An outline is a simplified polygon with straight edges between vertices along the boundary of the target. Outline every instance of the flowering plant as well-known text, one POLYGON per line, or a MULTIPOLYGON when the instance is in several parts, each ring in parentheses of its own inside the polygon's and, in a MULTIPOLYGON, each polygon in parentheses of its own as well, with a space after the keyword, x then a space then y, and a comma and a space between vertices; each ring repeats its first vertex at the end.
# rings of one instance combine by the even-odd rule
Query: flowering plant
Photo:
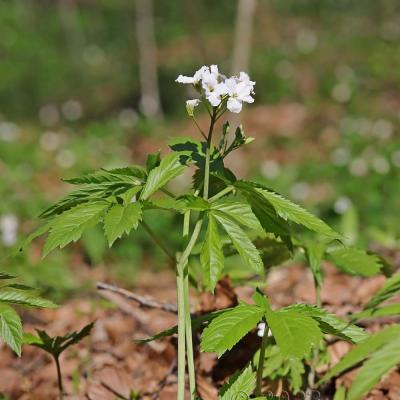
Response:
POLYGON ((368 276, 379 273, 383 266, 381 258, 359 249, 342 246, 340 235, 320 219, 261 183, 238 179, 232 171, 225 166, 225 159, 234 151, 251 142, 240 125, 233 134, 228 123, 223 124, 219 139, 215 140, 216 122, 228 111, 239 114, 244 103, 252 103, 255 84, 245 72, 228 78, 219 72, 217 65, 201 67, 192 77, 179 75, 176 82, 191 85, 199 96, 186 102, 187 112, 197 126, 205 141, 176 137, 170 144, 171 153, 161 158, 160 154, 149 154, 145 168, 137 165, 110 170, 101 170, 65 181, 80 187, 42 213, 44 223, 29 239, 48 234, 43 250, 45 255, 57 248, 78 240, 84 231, 97 223, 101 223, 110 246, 119 238, 141 225, 176 266, 178 310, 178 325, 147 340, 151 340, 178 333, 178 400, 185 399, 185 374, 187 365, 191 399, 198 398, 194 364, 193 337, 194 331, 203 328, 200 349, 206 352, 215 352, 219 357, 229 351, 260 322, 261 349, 244 370, 235 374, 220 391, 221 400, 263 395, 263 378, 268 376, 264 363, 276 350, 284 361, 297 360, 287 371, 295 371, 296 382, 291 384, 294 392, 300 390, 299 376, 306 372, 303 366, 307 366, 309 389, 315 388, 316 367, 325 335, 334 335, 340 339, 355 343, 366 340, 367 334, 360 327, 331 314, 322 308, 319 294, 323 279, 322 260, 327 259, 347 273, 368 276), (241 268, 263 278, 269 266, 285 261, 296 253, 306 255, 314 278, 316 293, 316 305, 298 304, 276 310, 272 308, 269 299, 258 289, 253 293, 254 304, 240 303, 235 307, 198 316, 191 316, 189 300, 189 283, 194 274, 192 260, 197 257, 201 266, 203 287, 213 292, 219 279, 226 273, 225 260, 232 256, 239 256, 241 268), (182 216, 182 247, 170 250, 145 221, 145 216, 154 210, 172 211, 182 216), (192 186, 187 193, 175 194, 167 189, 167 184, 190 167, 195 167, 192 186), (206 134, 196 121, 195 112, 201 104, 210 115, 210 123, 206 134), (300 227, 308 231, 307 235, 299 234, 300 227), (272 260, 272 254, 279 255, 272 260))

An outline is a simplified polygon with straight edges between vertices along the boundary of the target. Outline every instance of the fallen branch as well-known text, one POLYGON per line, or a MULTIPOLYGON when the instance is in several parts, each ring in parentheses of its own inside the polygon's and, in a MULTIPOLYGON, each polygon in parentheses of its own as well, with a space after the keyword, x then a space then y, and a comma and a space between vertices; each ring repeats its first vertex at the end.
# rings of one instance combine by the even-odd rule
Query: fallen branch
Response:
POLYGON ((177 306, 173 304, 169 303, 161 303, 151 298, 142 296, 129 291, 122 288, 117 287, 117 286, 101 282, 96 283, 96 289, 103 291, 107 291, 111 292, 116 293, 130 300, 132 300, 139 304, 140 307, 158 309, 165 311, 170 313, 177 314, 177 306))

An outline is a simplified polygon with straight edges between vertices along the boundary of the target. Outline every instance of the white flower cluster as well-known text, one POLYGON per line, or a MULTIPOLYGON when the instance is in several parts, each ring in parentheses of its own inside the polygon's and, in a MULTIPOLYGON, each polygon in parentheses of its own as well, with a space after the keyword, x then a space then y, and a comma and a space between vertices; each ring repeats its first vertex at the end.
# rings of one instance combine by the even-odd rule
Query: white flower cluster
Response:
MULTIPOLYGON (((242 102, 253 103, 255 99, 250 95, 254 94, 254 88, 255 82, 250 80, 249 75, 243 71, 237 76, 227 77, 219 72, 218 65, 202 66, 192 77, 179 75, 175 82, 186 84, 192 84, 199 93, 214 107, 226 104, 226 108, 233 113, 239 113, 242 109, 242 102)), ((190 116, 190 109, 192 113, 194 108, 202 101, 200 99, 187 100, 187 108, 190 116)))

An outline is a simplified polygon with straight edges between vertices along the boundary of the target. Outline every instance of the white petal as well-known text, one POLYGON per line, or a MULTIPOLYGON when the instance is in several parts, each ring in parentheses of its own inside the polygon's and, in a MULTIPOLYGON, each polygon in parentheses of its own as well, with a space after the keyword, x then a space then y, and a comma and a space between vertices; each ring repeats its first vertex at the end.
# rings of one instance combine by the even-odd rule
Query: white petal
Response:
POLYGON ((222 83, 217 84, 214 89, 214 92, 219 95, 224 95, 228 93, 228 89, 225 83, 224 82, 220 82, 222 83))
POLYGON ((224 83, 227 88, 227 93, 232 96, 235 91, 237 83, 236 82, 234 78, 227 78, 224 83))
POLYGON ((190 117, 193 117, 194 113, 194 108, 199 105, 201 101, 198 99, 191 99, 186 101, 186 108, 187 112, 190 117))
POLYGON ((227 106, 228 110, 232 112, 233 113, 240 113, 240 112, 242 109, 242 103, 235 98, 231 97, 228 99, 227 106))
POLYGON ((179 83, 186 84, 193 84, 195 83, 195 79, 194 77, 190 77, 181 75, 179 75, 175 81, 179 83))
POLYGON ((207 97, 207 99, 210 103, 211 105, 215 107, 219 105, 221 103, 221 99, 218 93, 211 92, 207 97))
POLYGON ((254 101, 254 100, 249 94, 248 96, 240 97, 240 100, 248 103, 253 103, 254 101))
POLYGON ((220 75, 219 74, 218 67, 217 65, 211 65, 210 68, 211 73, 215 75, 216 76, 220 75))

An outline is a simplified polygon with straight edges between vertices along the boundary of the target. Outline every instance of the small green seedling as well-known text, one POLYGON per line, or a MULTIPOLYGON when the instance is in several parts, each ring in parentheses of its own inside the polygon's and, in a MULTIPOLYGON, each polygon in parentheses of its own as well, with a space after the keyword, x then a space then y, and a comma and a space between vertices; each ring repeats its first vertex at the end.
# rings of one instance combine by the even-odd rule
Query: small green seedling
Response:
POLYGON ((22 322, 19 316, 12 306, 34 307, 51 308, 57 307, 54 303, 48 300, 42 298, 37 295, 34 288, 21 284, 8 282, 15 279, 16 276, 0 272, 0 281, 7 281, 7 283, 0 286, 0 337, 19 357, 21 354, 21 347, 23 340, 22 322))
POLYGON ((59 392, 60 393, 59 398, 63 400, 64 391, 63 386, 61 369, 59 359, 62 352, 71 346, 77 343, 90 334, 92 328, 94 323, 92 322, 84 327, 79 331, 72 332, 65 335, 52 337, 42 330, 37 330, 38 336, 31 334, 24 334, 24 343, 43 349, 53 357, 57 368, 57 376, 59 392))

